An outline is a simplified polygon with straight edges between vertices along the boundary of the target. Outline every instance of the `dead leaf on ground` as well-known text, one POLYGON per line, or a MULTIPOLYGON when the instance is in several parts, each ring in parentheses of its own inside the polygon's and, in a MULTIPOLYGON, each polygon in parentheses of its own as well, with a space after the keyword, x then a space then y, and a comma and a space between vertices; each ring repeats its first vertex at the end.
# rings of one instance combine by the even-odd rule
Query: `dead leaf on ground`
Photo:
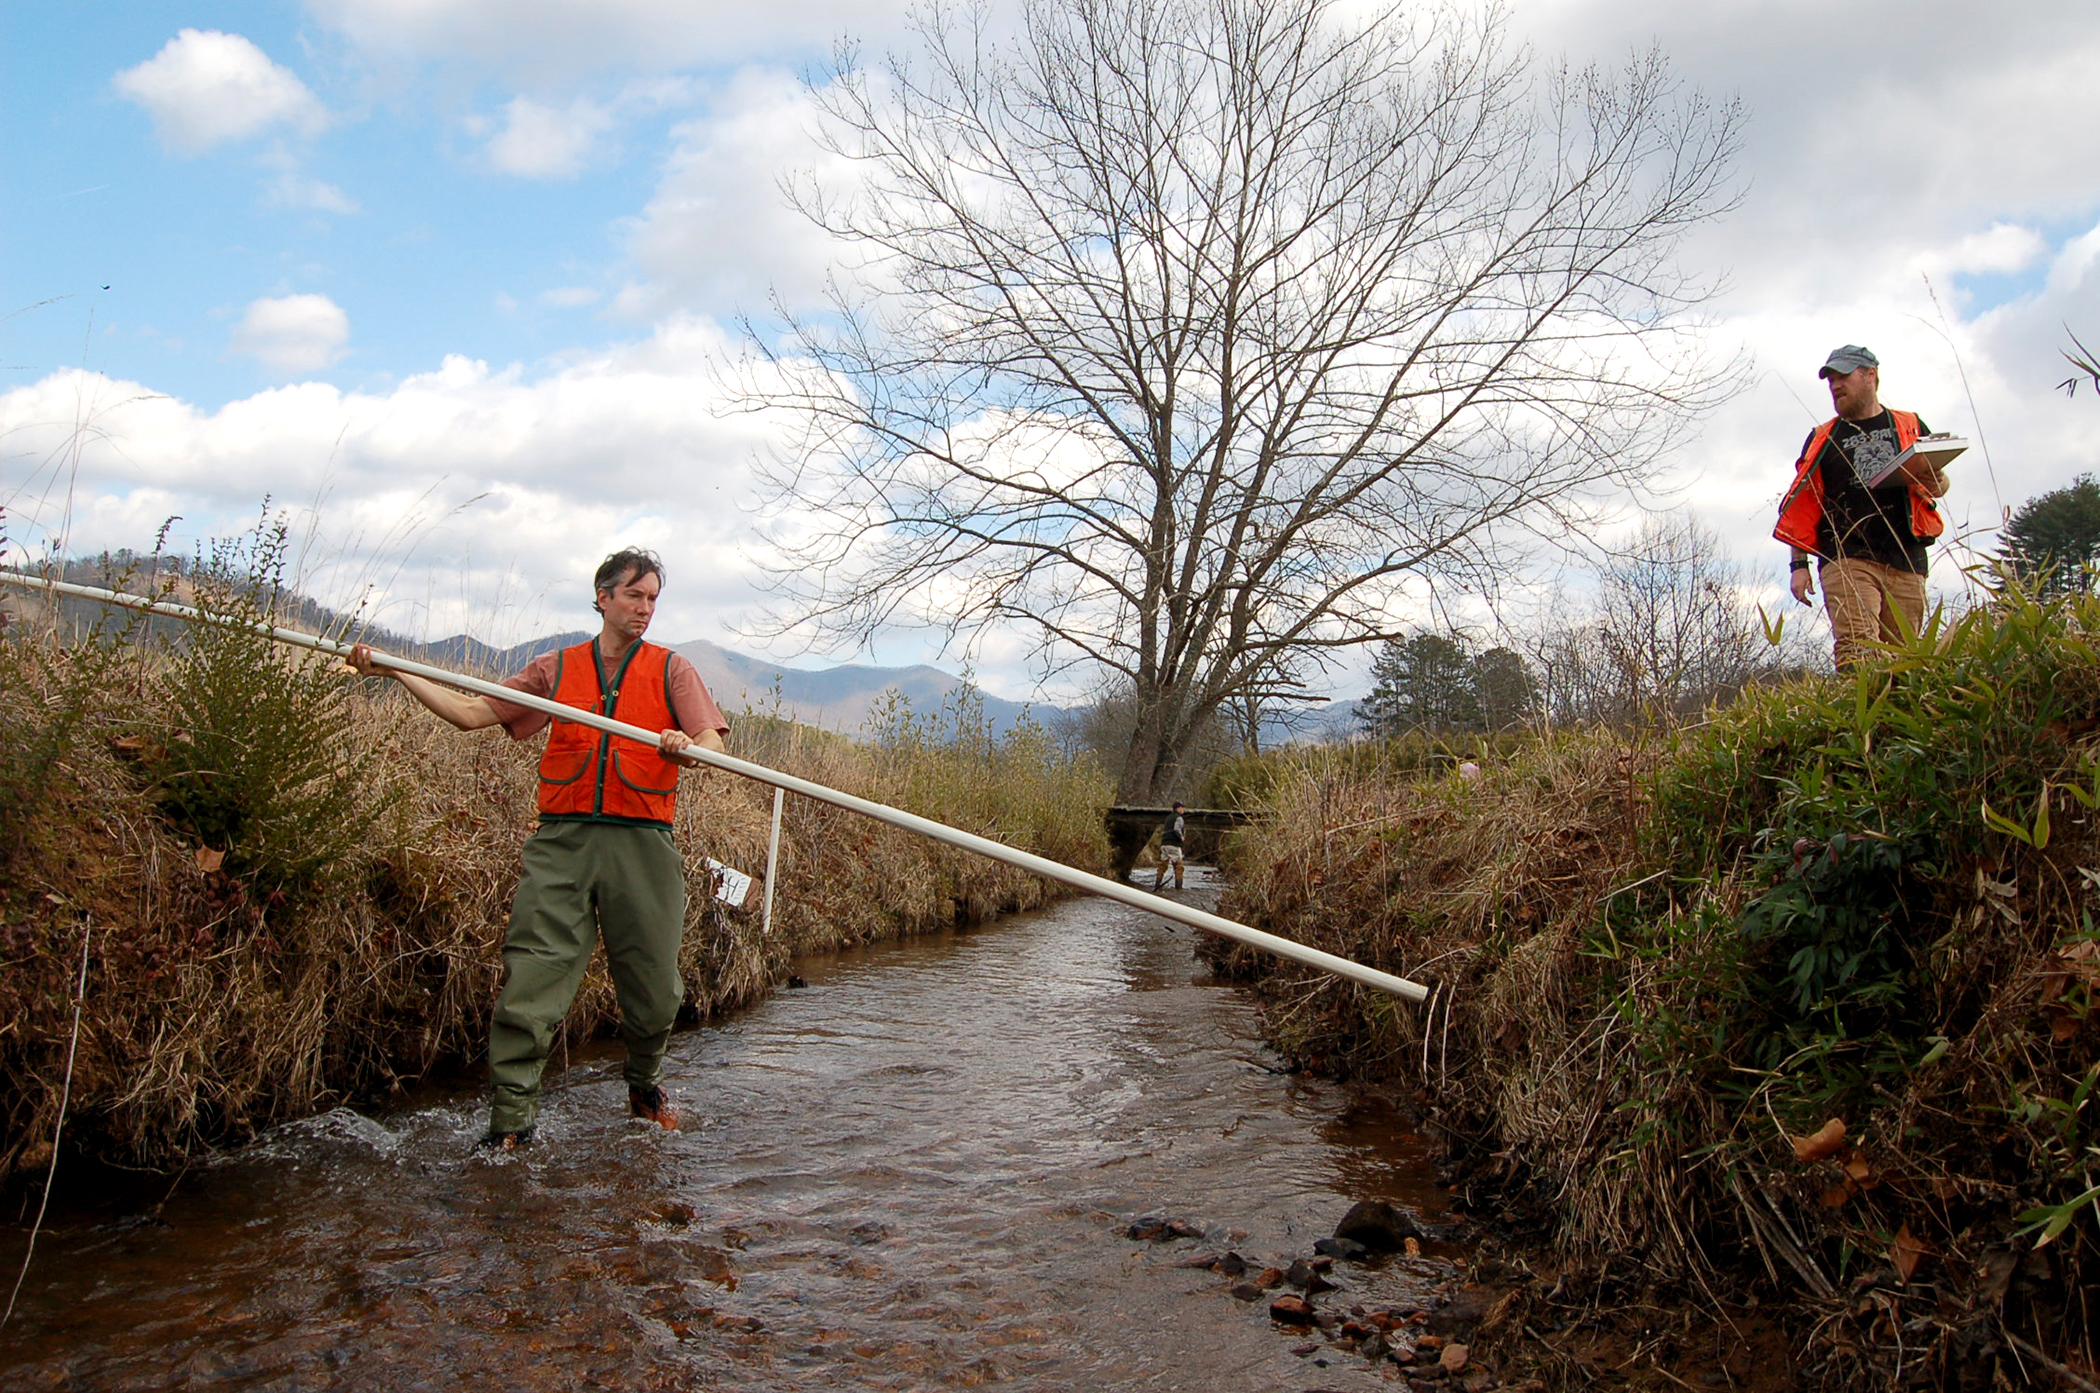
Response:
POLYGON ((1820 1206, 1830 1209, 1839 1208, 1852 1197, 1853 1191, 1849 1184, 1839 1183, 1830 1186, 1823 1191, 1820 1197, 1820 1206))
POLYGON ((1890 1259, 1901 1282, 1907 1284, 1924 1258, 1932 1255, 1932 1248, 1921 1239, 1911 1234, 1906 1223, 1899 1231, 1891 1245, 1890 1259))
POLYGON ((1831 1118, 1812 1135, 1791 1138, 1797 1160, 1805 1162, 1823 1159, 1835 1154, 1843 1147, 1846 1136, 1846 1127, 1841 1118, 1831 1118))
POLYGON ((1843 1168, 1847 1177, 1864 1188, 1868 1187, 1874 1173, 1872 1165, 1867 1159, 1863 1151, 1855 1148, 1845 1162, 1843 1168))
POLYGON ((225 851, 206 847, 199 847, 195 853, 195 860, 199 871, 208 875, 221 869, 226 855, 225 851))
POLYGON ((2045 963, 2044 992, 2045 1000, 2067 995, 2073 982, 2089 987, 2100 986, 2100 942, 2084 939, 2064 946, 2049 955, 2045 963))

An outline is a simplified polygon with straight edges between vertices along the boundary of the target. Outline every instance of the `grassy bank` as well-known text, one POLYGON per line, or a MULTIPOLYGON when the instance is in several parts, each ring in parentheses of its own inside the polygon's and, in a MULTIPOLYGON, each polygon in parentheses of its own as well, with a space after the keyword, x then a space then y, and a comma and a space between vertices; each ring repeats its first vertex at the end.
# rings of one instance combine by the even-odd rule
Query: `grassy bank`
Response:
MULTIPOLYGON (((1663 1310, 1778 1311, 1805 1384, 1824 1388, 2048 1386, 2066 1366, 2091 1378, 2100 1128, 2091 1102, 2100 1034, 2091 1006, 2100 958, 2090 904, 2100 869, 2100 605, 2087 596, 2041 606, 2014 594, 1872 671, 1755 692, 1695 728, 1637 739, 1582 733, 1536 741, 1487 763, 1479 780, 1434 770, 1400 778, 1324 756, 1301 757, 1274 780, 1275 819, 1231 848, 1234 887, 1225 912, 1435 985, 1435 1001, 1420 1010, 1233 955, 1233 967, 1266 977, 1272 1032, 1306 1063, 1402 1084, 1443 1139, 1474 1208, 1557 1266, 1557 1296, 1525 1287, 1499 1328, 1509 1343, 1591 1312, 1669 1292, 1663 1310)), ((1558 1370, 1572 1387, 1600 1375, 1570 1355, 1558 1370)), ((1667 1355, 1670 1317, 1656 1321, 1648 1359, 1667 1355)))
MULTIPOLYGON (((340 1103, 377 1100, 435 1069, 474 1062, 482 1051, 519 847, 534 825, 536 742, 517 745, 492 731, 464 737, 410 706, 393 684, 367 683, 253 639, 212 629, 180 650, 136 642, 137 628, 66 637, 19 618, 0 641, 0 1179, 44 1168, 66 1083, 76 984, 85 952, 86 978, 64 1130, 64 1152, 127 1165, 165 1165, 268 1124, 340 1103)), ((691 869, 683 973, 700 1017, 753 1000, 781 981, 796 954, 947 928, 1044 902, 1051 887, 1034 877, 799 798, 788 799, 772 935, 760 934, 760 886, 740 911, 713 903, 699 868, 704 855, 757 875, 765 869, 772 791, 717 772, 683 778, 678 831, 691 869)), ((923 719, 895 711, 868 741, 853 741, 764 717, 737 722, 730 751, 1092 869, 1105 865, 1105 783, 1026 727, 996 739, 968 706, 923 719)), ((596 963, 565 1029, 574 1037, 610 1029, 616 1011, 610 982, 596 963)), ((268 597, 231 589, 203 602, 248 613, 268 597)))

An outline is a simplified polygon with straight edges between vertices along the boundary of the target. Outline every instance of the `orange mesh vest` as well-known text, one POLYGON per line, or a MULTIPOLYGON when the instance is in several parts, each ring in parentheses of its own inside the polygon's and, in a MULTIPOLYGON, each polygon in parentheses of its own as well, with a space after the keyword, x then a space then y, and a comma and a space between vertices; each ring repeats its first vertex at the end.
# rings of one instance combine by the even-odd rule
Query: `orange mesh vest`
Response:
MULTIPOLYGON (((555 820, 597 818, 668 825, 673 821, 678 764, 664 756, 657 747, 558 719, 552 724, 540 764, 538 806, 541 817, 555 820)), ((667 692, 669 649, 638 642, 606 681, 594 639, 559 653, 553 701, 656 731, 678 726, 667 692)))
MULTIPOLYGON (((1823 483, 1820 471, 1813 467, 1835 428, 1836 417, 1816 428, 1797 464, 1795 479, 1782 500, 1773 537, 1803 551, 1819 554, 1816 534, 1823 515, 1823 483)), ((1941 536, 1945 525, 1933 500, 1917 485, 1909 485, 1911 532, 1921 541, 1941 536)), ((1890 408, 1889 413, 1897 435, 1899 449, 1909 449, 1920 438, 1920 422, 1915 414, 1890 408)))

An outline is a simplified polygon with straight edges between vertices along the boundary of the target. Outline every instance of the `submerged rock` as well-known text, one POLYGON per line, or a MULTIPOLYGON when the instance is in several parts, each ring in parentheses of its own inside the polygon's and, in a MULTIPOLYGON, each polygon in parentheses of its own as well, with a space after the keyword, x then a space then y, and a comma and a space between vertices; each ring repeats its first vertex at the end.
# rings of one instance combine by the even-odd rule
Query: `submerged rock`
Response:
POLYGON ((1126 1230, 1126 1236, 1132 1240, 1162 1242, 1180 1238, 1199 1238, 1204 1236, 1205 1228, 1190 1221, 1153 1216, 1146 1216, 1133 1221, 1126 1230))
POLYGON ((1297 1325, 1312 1325, 1316 1318, 1309 1302, 1303 1297, 1288 1294, 1273 1299, 1269 1308, 1272 1319, 1283 1323, 1297 1325))
POLYGON ((1289 1285, 1305 1291, 1310 1294, 1333 1290, 1333 1285, 1322 1278, 1312 1265, 1303 1259, 1293 1262, 1284 1275, 1284 1281, 1289 1285))
POLYGON ((1354 1204, 1337 1226, 1333 1237, 1338 1240, 1348 1240, 1361 1245, 1370 1252, 1390 1252, 1402 1250, 1410 1238, 1419 1239, 1424 1233, 1416 1218, 1411 1212, 1383 1201, 1367 1200, 1354 1204))

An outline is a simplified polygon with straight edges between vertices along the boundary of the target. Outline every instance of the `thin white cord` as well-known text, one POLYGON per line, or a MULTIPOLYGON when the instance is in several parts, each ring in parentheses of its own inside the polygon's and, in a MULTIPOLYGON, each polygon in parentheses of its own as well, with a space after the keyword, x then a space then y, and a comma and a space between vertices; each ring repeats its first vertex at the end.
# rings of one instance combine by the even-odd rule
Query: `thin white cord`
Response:
POLYGON ((2004 504, 1977 404, 1966 374, 1965 365, 1929 275, 1923 275, 1923 279, 1930 298, 1940 321, 1940 332, 1950 349, 1971 410, 1972 419, 1975 424, 1978 443, 1991 483, 2000 526, 2009 518, 2010 512, 2004 504))
POLYGON ((0 1314, 0 1326, 4 1326, 11 1317, 32 1260, 36 1240, 47 1209, 57 1166, 60 1142, 70 1095, 84 997, 92 930, 92 919, 84 916, 82 956, 73 1006, 73 1016, 58 1118, 54 1130, 50 1163, 37 1215, 29 1234, 28 1246, 5 1312, 0 1314))

